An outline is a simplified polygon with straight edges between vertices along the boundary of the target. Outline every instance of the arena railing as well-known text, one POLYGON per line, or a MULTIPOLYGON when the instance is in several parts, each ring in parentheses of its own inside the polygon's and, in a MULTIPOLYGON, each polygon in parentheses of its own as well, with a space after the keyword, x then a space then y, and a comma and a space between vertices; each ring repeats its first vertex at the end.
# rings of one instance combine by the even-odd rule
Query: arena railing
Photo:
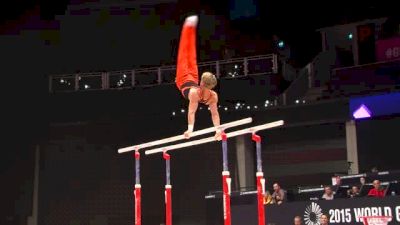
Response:
MULTIPOLYGON (((168 84, 173 84, 175 78, 176 66, 162 66, 158 67, 142 68, 116 71, 66 74, 49 75, 49 93, 82 91, 99 90, 112 90, 127 89, 138 86, 152 86, 168 84)), ((198 64, 199 73, 206 71, 214 72, 219 79, 232 79, 247 76, 252 76, 264 74, 274 74, 278 73, 278 59, 276 54, 269 54, 267 55, 261 55, 224 60, 204 62, 198 64)))

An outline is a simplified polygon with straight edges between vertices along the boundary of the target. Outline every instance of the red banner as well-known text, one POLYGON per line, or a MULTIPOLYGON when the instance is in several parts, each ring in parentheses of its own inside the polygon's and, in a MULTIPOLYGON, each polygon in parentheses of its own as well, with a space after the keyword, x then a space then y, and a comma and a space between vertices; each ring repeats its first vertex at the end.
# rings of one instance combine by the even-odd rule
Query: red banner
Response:
POLYGON ((381 40, 376 41, 376 55, 377 61, 385 61, 400 58, 400 36, 396 37, 394 37, 389 39, 381 40))

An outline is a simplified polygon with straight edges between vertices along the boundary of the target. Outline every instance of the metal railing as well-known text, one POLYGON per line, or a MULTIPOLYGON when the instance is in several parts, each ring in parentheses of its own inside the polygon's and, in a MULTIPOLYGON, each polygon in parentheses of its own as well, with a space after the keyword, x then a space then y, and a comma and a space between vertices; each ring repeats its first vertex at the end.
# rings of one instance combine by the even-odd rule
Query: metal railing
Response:
MULTIPOLYGON (((64 92, 99 90, 128 89, 137 86, 152 86, 166 84, 173 84, 175 79, 176 70, 176 66, 163 66, 159 67, 155 67, 116 71, 68 74, 52 75, 49 76, 49 93, 64 92)), ((246 76, 251 76, 265 74, 276 74, 278 71, 277 55, 273 54, 261 55, 241 58, 237 58, 226 60, 203 62, 198 64, 199 74, 206 71, 213 72, 219 78, 236 78, 246 76)))

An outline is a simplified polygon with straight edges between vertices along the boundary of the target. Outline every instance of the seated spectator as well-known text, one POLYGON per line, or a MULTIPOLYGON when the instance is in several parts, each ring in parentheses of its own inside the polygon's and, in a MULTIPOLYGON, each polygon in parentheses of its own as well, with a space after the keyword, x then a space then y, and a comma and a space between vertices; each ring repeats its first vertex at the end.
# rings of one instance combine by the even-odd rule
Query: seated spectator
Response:
POLYGON ((377 197, 381 198, 385 196, 385 189, 381 187, 380 181, 378 180, 374 180, 373 183, 374 188, 373 188, 368 192, 368 196, 373 197, 377 197))
POLYGON ((263 203, 266 204, 273 204, 273 201, 272 196, 268 190, 266 190, 264 196, 263 203))
POLYGON ((325 214, 322 214, 320 218, 320 225, 328 225, 328 220, 329 222, 328 218, 329 217, 325 214))
POLYGON ((332 190, 334 194, 336 199, 339 198, 347 198, 347 192, 348 186, 341 186, 342 183, 340 178, 338 179, 336 179, 336 184, 331 186, 331 190, 332 190))
POLYGON ((327 200, 333 200, 334 198, 334 194, 335 194, 330 186, 325 186, 324 190, 324 194, 322 195, 322 199, 327 200))
POLYGON ((273 198, 274 203, 279 204, 277 205, 284 203, 282 202, 286 201, 286 191, 282 189, 278 183, 274 183, 273 186, 274 191, 272 195, 272 200, 273 198))
POLYGON ((360 177, 360 184, 361 186, 365 185, 366 182, 366 178, 364 177, 360 177))
MULTIPOLYGON (((360 196, 361 198, 361 194, 363 193, 361 193, 363 189, 366 184, 367 183, 366 178, 367 177, 364 176, 360 177, 359 182, 359 184, 357 186, 360 191, 360 196)), ((365 195, 368 193, 363 194, 365 195)))
POLYGON ((294 219, 294 225, 302 225, 302 218, 299 216, 295 216, 294 219))
POLYGON ((353 188, 349 189, 348 196, 350 198, 359 197, 360 195, 360 190, 357 186, 353 186, 351 187, 353 188))

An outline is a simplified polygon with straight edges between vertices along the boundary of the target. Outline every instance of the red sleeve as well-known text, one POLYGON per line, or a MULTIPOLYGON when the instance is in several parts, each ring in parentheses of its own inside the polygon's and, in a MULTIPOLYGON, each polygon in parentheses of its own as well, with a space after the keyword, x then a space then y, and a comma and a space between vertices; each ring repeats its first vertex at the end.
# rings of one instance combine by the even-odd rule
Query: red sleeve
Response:
POLYGON ((368 196, 376 196, 377 194, 375 189, 374 188, 370 190, 369 189, 368 196))

